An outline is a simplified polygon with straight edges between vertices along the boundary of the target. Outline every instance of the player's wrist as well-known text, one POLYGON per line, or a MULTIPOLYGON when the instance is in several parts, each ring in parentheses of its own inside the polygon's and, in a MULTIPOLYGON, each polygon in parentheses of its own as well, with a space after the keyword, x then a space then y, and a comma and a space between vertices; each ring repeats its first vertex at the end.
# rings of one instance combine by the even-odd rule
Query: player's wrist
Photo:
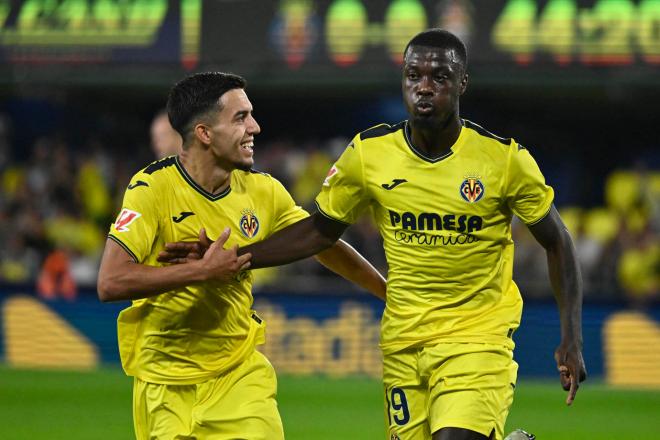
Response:
POLYGON ((211 280, 211 272, 204 263, 204 260, 196 260, 186 264, 180 265, 188 271, 187 275, 187 279, 193 282, 205 282, 211 280))
POLYGON ((568 348, 575 348, 579 350, 580 351, 582 351, 583 345, 583 341, 581 336, 574 336, 562 337, 560 344, 560 346, 568 348))

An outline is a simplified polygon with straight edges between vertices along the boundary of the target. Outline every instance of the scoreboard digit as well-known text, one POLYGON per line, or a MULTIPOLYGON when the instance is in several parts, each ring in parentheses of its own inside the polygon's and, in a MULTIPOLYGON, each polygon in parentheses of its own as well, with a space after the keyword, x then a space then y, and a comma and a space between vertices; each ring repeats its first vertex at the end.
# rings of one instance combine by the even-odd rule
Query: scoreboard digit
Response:
POLYGON ((637 59, 650 64, 660 64, 660 33, 656 31, 660 25, 660 0, 642 0, 637 3, 631 0, 598 0, 590 7, 580 6, 585 3, 572 0, 549 0, 541 9, 537 0, 508 0, 493 26, 491 36, 494 47, 500 51, 511 55, 518 64, 528 64, 534 61, 536 54, 547 54, 558 64, 563 65, 573 62, 589 65, 620 65, 631 64, 637 59))

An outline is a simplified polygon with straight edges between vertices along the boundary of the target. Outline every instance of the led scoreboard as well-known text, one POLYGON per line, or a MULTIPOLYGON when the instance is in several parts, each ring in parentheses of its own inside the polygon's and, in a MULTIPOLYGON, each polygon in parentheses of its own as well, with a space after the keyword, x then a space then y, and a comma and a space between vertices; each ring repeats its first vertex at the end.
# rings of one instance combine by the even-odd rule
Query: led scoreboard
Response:
POLYGON ((183 0, 179 2, 160 0, 30 0, 18 1, 0 0, 0 46, 4 60, 15 63, 150 63, 168 63, 179 62, 187 66, 197 65, 199 52, 201 0, 183 0))
MULTIPOLYGON (((430 26, 448 28, 463 37, 471 47, 471 58, 474 63, 495 62, 505 64, 511 60, 522 65, 549 60, 561 65, 572 63, 615 65, 635 63, 660 64, 660 0, 546 0, 488 0, 476 1, 458 0, 440 1, 398 0, 382 2, 354 0, 323 1, 283 1, 273 12, 274 19, 286 22, 290 40, 303 41, 320 39, 329 59, 339 66, 349 66, 359 62, 365 50, 379 45, 383 53, 395 63, 400 63, 402 49, 413 34, 430 26)), ((294 68, 301 62, 301 54, 293 55, 298 51, 306 51, 304 46, 290 47, 286 58, 294 68)))
POLYGON ((636 2, 629 0, 599 0, 592 2, 580 2, 573 0, 550 0, 544 3, 531 0, 509 0, 497 17, 491 32, 493 47, 504 53, 511 54, 518 64, 527 64, 534 61, 534 55, 538 53, 549 54, 555 62, 561 65, 576 62, 587 64, 610 65, 630 64, 636 61, 652 64, 660 64, 660 0, 643 0, 636 2))
POLYGON ((250 0, 0 0, 0 79, 7 81, 6 74, 16 67, 26 76, 45 76, 44 70, 29 69, 36 64, 53 66, 48 78, 57 77, 58 68, 87 72, 99 82, 105 81, 98 66, 121 69, 167 69, 177 75, 186 70, 215 68, 238 71, 251 76, 274 78, 293 84, 300 79, 313 77, 328 83, 353 76, 390 77, 398 72, 403 48, 412 35, 428 27, 442 27, 457 33, 469 46, 471 66, 478 71, 496 70, 504 77, 508 68, 589 70, 593 67, 619 69, 631 66, 655 79, 660 61, 660 0, 250 0))

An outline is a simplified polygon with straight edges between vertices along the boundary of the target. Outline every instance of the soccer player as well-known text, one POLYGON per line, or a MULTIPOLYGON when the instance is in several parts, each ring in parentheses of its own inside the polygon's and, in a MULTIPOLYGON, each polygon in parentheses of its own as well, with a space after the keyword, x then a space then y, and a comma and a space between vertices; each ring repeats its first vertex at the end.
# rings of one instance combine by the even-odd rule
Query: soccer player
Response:
MULTIPOLYGON (((571 404, 586 373, 582 353, 581 314, 582 292, 581 277, 572 240, 553 204, 554 190, 547 185, 529 150, 515 140, 498 137, 476 124, 459 116, 459 101, 468 84, 466 47, 456 36, 444 30, 431 29, 414 36, 405 49, 402 76, 403 99, 410 118, 396 125, 382 124, 357 134, 331 169, 316 200, 318 212, 263 241, 238 250, 252 254, 252 268, 286 263, 314 254, 332 245, 365 210, 370 207, 382 237, 389 267, 386 304, 381 327, 381 346, 384 358, 384 380, 389 439, 476 440, 503 438, 503 428, 512 402, 518 367, 513 358, 513 333, 519 326, 522 308, 521 294, 512 279, 513 251, 511 216, 519 216, 546 251, 551 284, 558 304, 561 326, 561 342, 554 352, 562 387, 568 391, 566 403, 571 404)), ((165 258, 182 260, 193 247, 182 243, 168 245, 165 258)))
MULTIPOLYGON (((262 239, 308 215, 294 202, 282 185, 269 175, 252 170, 254 138, 260 131, 244 88, 246 82, 239 76, 221 73, 201 73, 185 78, 171 90, 168 101, 169 119, 185 141, 182 153, 154 162, 136 174, 127 187, 121 212, 111 227, 100 267, 98 290, 101 301, 132 300, 132 305, 121 312, 118 318, 118 334, 121 358, 126 373, 134 377, 133 415, 137 439, 283 439, 283 430, 275 399, 276 380, 272 365, 254 347, 264 341, 264 322, 252 308, 252 273, 247 271, 249 254, 237 256, 237 247, 262 239), (164 265, 157 262, 157 252, 167 241, 196 240, 202 225, 209 225, 209 236, 219 238, 200 259, 188 265, 164 265), (231 225, 223 230, 213 225, 231 225)), ((317 256, 322 263, 384 299, 385 280, 371 265, 344 242, 317 256)), ((206 232, 202 229, 199 240, 206 241, 206 232)))

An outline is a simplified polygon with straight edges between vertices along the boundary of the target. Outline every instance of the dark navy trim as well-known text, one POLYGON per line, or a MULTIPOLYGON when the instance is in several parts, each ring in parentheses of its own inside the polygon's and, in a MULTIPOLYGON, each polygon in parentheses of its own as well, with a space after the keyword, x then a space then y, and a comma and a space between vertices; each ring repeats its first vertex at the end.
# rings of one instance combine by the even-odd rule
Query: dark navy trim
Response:
POLYGON ((503 144, 507 145, 511 145, 511 138, 503 138, 492 133, 488 131, 479 125, 472 122, 468 120, 464 119, 463 122, 465 127, 469 128, 474 130, 481 135, 487 137, 494 139, 503 144))
POLYGON ((152 163, 145 168, 143 172, 147 174, 151 174, 161 169, 174 165, 177 159, 177 156, 171 156, 166 158, 165 158, 152 163))
POLYGON ((141 180, 137 180, 136 183, 132 184, 130 184, 127 186, 127 190, 131 190, 136 188, 140 186, 144 186, 149 187, 148 183, 145 182, 141 180))
POLYGON ((427 156, 414 147, 409 135, 409 130, 410 130, 409 126, 408 121, 404 121, 404 137, 407 144, 413 153, 423 160, 431 163, 435 163, 440 161, 452 155, 454 153, 451 149, 445 154, 439 157, 435 158, 431 158, 427 156))
POLYGON ((196 183, 190 176, 180 162, 177 155, 175 158, 175 164, 177 168, 182 176, 190 186, 206 198, 212 201, 216 201, 223 198, 228 195, 231 191, 231 186, 228 186, 225 190, 218 194, 213 194, 207 191, 196 183))
POLYGON ((554 203, 551 203, 550 207, 547 212, 538 219, 536 221, 529 223, 526 224, 526 226, 531 226, 535 225, 539 223, 547 217, 550 213, 554 205, 554 203))
POLYGON ((403 122, 402 122, 392 126, 388 124, 381 124, 374 127, 368 129, 364 131, 359 134, 361 140, 362 140, 384 136, 395 132, 403 128, 403 122))
POLYGON ((137 263, 140 262, 139 261, 135 254, 129 249, 127 245, 126 245, 118 238, 111 234, 110 233, 107 237, 117 243, 120 246, 129 254, 136 264, 137 263))
POLYGON ((315 200, 316 207, 318 212, 325 217, 336 222, 349 226, 352 224, 333 218, 332 216, 331 216, 325 213, 320 207, 317 201, 315 200))

